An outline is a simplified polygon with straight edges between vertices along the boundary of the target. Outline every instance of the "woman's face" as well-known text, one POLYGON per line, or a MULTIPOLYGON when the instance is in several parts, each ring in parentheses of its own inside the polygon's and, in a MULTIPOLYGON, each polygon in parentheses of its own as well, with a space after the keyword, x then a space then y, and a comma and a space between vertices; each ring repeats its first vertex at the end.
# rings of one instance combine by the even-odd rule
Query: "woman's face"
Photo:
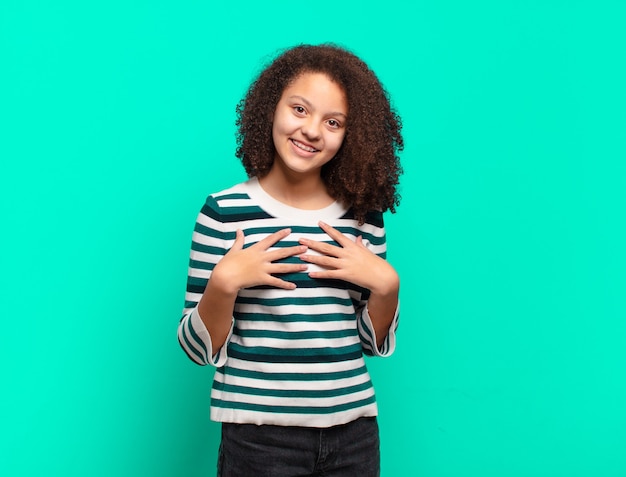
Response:
POLYGON ((320 174, 322 166, 333 158, 341 146, 344 137, 348 111, 347 98, 342 88, 325 74, 307 72, 297 77, 284 91, 276 107, 273 118, 273 140, 276 152, 274 161, 291 174, 302 175, 320 174))

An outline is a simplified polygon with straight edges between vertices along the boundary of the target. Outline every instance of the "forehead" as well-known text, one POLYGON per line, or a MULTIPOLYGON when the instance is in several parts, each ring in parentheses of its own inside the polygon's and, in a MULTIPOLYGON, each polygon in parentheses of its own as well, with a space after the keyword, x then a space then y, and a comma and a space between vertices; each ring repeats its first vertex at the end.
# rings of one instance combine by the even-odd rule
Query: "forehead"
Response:
POLYGON ((341 109, 345 113, 347 110, 347 99, 344 88, 324 73, 314 72, 304 72, 298 76, 286 86, 281 99, 287 99, 296 96, 303 98, 313 105, 324 106, 333 106, 333 109, 341 109))

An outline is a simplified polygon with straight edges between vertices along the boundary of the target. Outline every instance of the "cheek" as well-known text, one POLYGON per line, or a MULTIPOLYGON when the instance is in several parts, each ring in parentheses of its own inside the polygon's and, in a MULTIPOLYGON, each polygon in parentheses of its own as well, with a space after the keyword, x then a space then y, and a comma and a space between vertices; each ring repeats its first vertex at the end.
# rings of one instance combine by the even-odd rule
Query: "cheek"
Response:
POLYGON ((280 115, 275 115, 273 124, 272 125, 272 135, 274 144, 276 145, 281 142, 281 138, 288 134, 288 129, 286 126, 284 119, 279 116, 280 115))
POLYGON ((343 142, 344 136, 344 134, 339 135, 339 134, 333 136, 330 140, 329 144, 332 144, 332 148, 335 153, 338 151, 341 146, 343 142))
POLYGON ((277 113, 274 118, 273 127, 273 134, 290 134, 297 127, 297 123, 293 116, 284 114, 277 113))

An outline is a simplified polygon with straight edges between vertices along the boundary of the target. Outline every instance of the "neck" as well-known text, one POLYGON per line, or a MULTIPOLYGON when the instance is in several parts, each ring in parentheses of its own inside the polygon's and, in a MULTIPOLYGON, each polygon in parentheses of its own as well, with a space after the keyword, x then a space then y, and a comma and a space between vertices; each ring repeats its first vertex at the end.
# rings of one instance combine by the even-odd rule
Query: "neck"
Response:
POLYGON ((330 196, 322 179, 319 174, 297 174, 290 171, 283 171, 275 162, 270 171, 267 175, 259 179, 259 183, 268 194, 277 200, 290 206, 307 210, 321 209, 333 203, 334 199, 330 196))

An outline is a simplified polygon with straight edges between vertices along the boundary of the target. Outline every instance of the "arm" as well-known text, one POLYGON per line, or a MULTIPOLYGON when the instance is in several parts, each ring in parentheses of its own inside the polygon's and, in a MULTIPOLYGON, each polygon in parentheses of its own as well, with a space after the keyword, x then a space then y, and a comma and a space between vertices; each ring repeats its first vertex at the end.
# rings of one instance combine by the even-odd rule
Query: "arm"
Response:
POLYGON ((395 270, 386 260, 367 249, 360 236, 354 241, 348 238, 332 227, 320 221, 320 226, 340 247, 304 239, 299 242, 321 253, 321 257, 307 254, 301 256, 302 260, 320 265, 327 270, 320 272, 311 272, 310 276, 314 278, 327 278, 344 280, 369 290, 370 296, 363 310, 361 319, 365 321, 365 327, 369 328, 370 323, 375 336, 376 346, 380 351, 390 331, 394 331, 397 323, 399 288, 399 277, 395 270))
POLYGON ((235 242, 230 250, 216 265, 200 301, 198 305, 198 312, 210 335, 213 349, 220 349, 228 338, 236 296, 240 289, 261 285, 268 285, 285 289, 295 289, 296 285, 278 278, 274 274, 296 273, 307 269, 305 264, 279 264, 274 262, 306 251, 306 246, 298 246, 271 250, 267 250, 291 233, 291 229, 283 229, 266 237, 257 243, 244 249, 244 234, 242 230, 237 230, 235 242))
POLYGON ((390 329, 392 322, 396 316, 399 302, 399 277, 391 265, 382 259, 375 257, 384 262, 388 267, 381 267, 380 276, 374 271, 369 272, 373 278, 378 277, 377 284, 370 288, 371 293, 367 303, 367 311, 372 323, 375 332, 377 348, 380 349, 390 329))
POLYGON ((178 330, 179 341, 184 350, 193 361, 202 365, 211 363, 217 366, 223 365, 227 357, 224 346, 232 332, 233 324, 233 311, 238 291, 242 288, 260 285, 267 285, 288 289, 296 288, 294 284, 277 278, 273 274, 298 272, 307 269, 305 264, 281 264, 272 262, 305 252, 306 246, 299 246, 268 250, 291 233, 289 229, 283 229, 272 234, 244 250, 245 237, 243 231, 237 229, 232 247, 227 251, 227 234, 224 230, 218 204, 210 197, 197 220, 192 243, 185 309, 178 330))

